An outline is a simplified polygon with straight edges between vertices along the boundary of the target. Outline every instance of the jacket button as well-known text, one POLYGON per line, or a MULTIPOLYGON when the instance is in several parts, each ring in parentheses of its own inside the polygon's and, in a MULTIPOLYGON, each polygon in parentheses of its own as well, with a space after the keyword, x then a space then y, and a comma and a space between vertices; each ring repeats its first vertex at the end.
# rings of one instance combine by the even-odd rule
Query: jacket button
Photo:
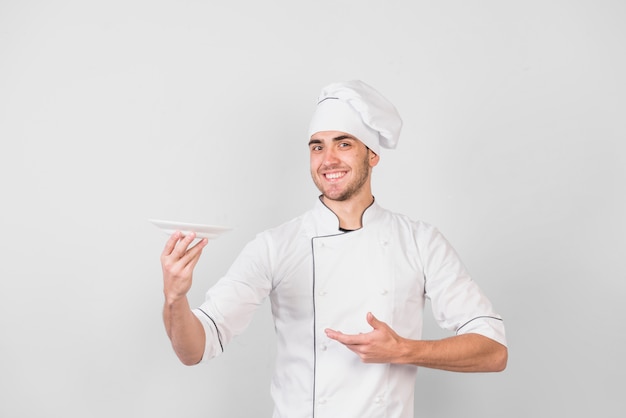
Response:
POLYGON ((387 289, 381 289, 380 294, 382 295, 386 295, 388 293, 387 289))

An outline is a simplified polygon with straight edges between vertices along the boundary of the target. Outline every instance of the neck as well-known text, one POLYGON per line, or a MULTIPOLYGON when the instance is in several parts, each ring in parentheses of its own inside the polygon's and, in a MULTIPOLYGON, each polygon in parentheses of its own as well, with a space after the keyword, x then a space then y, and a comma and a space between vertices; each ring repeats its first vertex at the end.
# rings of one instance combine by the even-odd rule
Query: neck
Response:
POLYGON ((374 199, 373 195, 371 193, 367 193, 360 196, 355 196, 345 201, 340 201, 328 199, 326 196, 322 196, 322 202, 339 218, 339 227, 348 230, 354 230, 362 228, 362 216, 365 210, 373 203, 374 199))

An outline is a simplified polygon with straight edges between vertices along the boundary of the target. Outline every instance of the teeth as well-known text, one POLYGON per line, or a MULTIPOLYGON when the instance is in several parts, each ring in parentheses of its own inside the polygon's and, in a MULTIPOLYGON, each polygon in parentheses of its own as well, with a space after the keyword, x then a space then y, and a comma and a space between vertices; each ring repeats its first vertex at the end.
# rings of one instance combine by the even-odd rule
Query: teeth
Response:
POLYGON ((337 173, 328 173, 324 176, 329 179, 336 179, 344 176, 345 174, 344 172, 341 172, 337 173))

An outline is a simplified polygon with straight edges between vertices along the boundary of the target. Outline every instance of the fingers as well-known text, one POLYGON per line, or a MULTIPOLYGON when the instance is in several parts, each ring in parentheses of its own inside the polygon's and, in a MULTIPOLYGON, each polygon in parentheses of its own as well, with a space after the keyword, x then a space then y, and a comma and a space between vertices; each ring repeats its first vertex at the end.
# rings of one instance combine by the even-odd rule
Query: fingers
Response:
POLYGON ((207 243, 207 239, 203 239, 191 248, 188 247, 196 237, 196 233, 192 232, 184 236, 181 231, 176 231, 171 235, 166 244, 162 253, 162 257, 173 256, 177 259, 181 259, 188 254, 192 257, 196 255, 207 243))
POLYGON ((209 241, 207 239, 203 239, 189 249, 189 246, 196 236, 193 232, 184 237, 180 231, 176 231, 168 240, 161 256, 161 263, 165 274, 177 276, 181 274, 184 276, 190 276, 193 270, 198 262, 203 249, 209 241))
POLYGON ((194 232, 185 235, 180 231, 175 231, 170 237, 167 242, 162 253, 163 256, 176 255, 181 256, 191 243, 196 237, 194 232))
POLYGON ((401 338, 391 329, 387 323, 379 320, 369 311, 366 316, 366 320, 373 329, 370 331, 357 334, 345 334, 339 331, 331 329, 324 329, 327 337, 340 343, 360 357, 361 361, 368 363, 387 363, 392 361, 397 352, 401 338))
POLYGON ((206 245, 208 241, 206 238, 201 240, 190 248, 189 247, 192 242, 197 236, 193 233, 183 236, 180 231, 176 231, 168 240, 163 251, 161 258, 161 262, 163 271, 164 287, 164 291, 168 300, 175 300, 186 294, 189 290, 191 286, 193 271, 198 262, 203 249, 206 245))
POLYGON ((184 236, 180 231, 176 231, 175 235, 177 234, 179 237, 172 251, 172 255, 174 255, 180 258, 187 252, 190 244, 192 243, 196 236, 195 233, 192 232, 184 236))
MULTIPOLYGON (((326 335, 330 338, 346 345, 359 345, 366 344, 370 342, 370 333, 349 334, 345 334, 339 331, 330 329, 325 329, 326 335)), ((366 316, 366 320, 369 325, 374 329, 372 331, 387 327, 385 323, 379 320, 369 311, 366 316)))
POLYGON ((193 270, 198 262, 203 249, 209 241, 207 239, 203 239, 195 245, 185 253, 185 254, 181 259, 182 262, 186 262, 186 266, 185 268, 193 270))
POLYGON ((339 331, 332 330, 330 329, 326 329, 325 332, 328 338, 335 340, 345 345, 350 345, 348 346, 365 344, 368 338, 367 334, 345 334, 339 331))
POLYGON ((176 244, 180 238, 181 234, 180 231, 175 231, 177 232, 173 233, 167 241, 161 256, 167 256, 171 254, 173 249, 175 248, 176 244))
POLYGON ((189 245, 193 242, 196 237, 195 233, 192 232, 179 240, 171 254, 178 258, 186 264, 188 264, 199 257, 202 250, 208 241, 204 238, 197 243, 189 249, 189 245))

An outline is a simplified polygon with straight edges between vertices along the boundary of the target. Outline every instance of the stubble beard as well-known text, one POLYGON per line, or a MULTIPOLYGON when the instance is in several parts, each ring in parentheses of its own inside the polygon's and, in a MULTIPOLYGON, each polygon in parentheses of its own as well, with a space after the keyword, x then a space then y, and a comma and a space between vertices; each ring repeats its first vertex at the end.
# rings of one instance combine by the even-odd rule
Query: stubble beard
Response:
MULTIPOLYGON (((333 189, 331 186, 328 191, 323 188, 322 180, 317 180, 316 176, 312 176, 315 184, 322 194, 324 198, 334 201, 346 201, 358 194, 366 183, 369 177, 370 168, 368 159, 366 155, 361 164, 357 169, 360 174, 359 177, 355 178, 351 183, 347 184, 344 190, 333 194, 333 189)), ((327 167, 328 169, 332 169, 334 167, 327 167)))

